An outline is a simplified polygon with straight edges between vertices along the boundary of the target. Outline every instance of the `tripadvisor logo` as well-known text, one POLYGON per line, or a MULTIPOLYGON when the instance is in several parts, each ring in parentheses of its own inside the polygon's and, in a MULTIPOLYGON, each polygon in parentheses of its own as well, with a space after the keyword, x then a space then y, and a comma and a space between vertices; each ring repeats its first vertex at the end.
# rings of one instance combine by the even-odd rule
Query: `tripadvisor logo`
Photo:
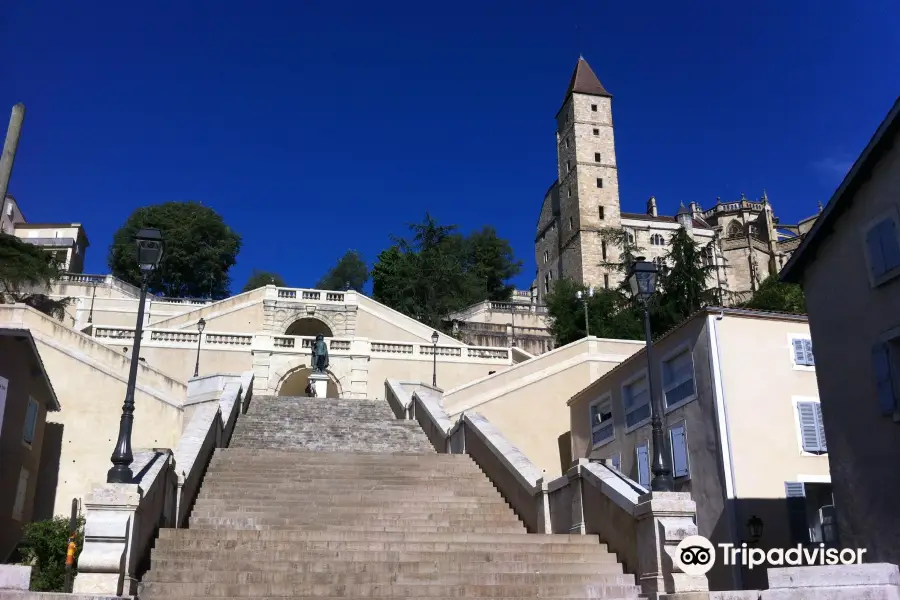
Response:
POLYGON ((705 575, 717 563, 727 566, 740 565, 752 569, 759 566, 772 567, 790 566, 841 565, 861 564, 866 549, 850 549, 826 548, 824 544, 807 547, 801 544, 787 549, 777 548, 766 550, 748 547, 746 543, 739 546, 727 543, 719 544, 717 548, 704 536, 688 536, 677 545, 675 560, 676 564, 686 575, 705 575))

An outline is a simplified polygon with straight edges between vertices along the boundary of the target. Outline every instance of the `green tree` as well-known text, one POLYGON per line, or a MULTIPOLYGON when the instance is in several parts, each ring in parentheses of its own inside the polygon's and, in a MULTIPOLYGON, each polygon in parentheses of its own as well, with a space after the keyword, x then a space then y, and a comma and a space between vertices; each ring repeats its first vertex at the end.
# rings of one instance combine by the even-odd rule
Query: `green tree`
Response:
POLYGON ((514 289, 509 280, 520 274, 523 262, 515 259, 513 250, 508 240, 500 238, 493 227, 486 226, 481 230, 470 234, 466 240, 467 265, 467 273, 472 280, 471 284, 481 297, 474 300, 510 301, 514 289))
POLYGON ((373 295, 375 299, 432 327, 444 329, 446 315, 486 299, 509 300, 512 289, 508 279, 520 271, 521 265, 514 257, 508 242, 498 237, 492 228, 486 227, 467 237, 460 234, 455 225, 442 225, 428 213, 421 223, 410 224, 410 237, 394 237, 392 246, 380 253, 372 271, 373 295))
POLYGON ((254 269, 251 274, 247 282, 240 292, 246 292, 270 285, 274 285, 280 287, 287 287, 284 279, 277 273, 254 269))
MULTIPOLYGON (((65 566, 69 535, 69 519, 65 517, 53 517, 55 518, 25 524, 22 540, 18 548, 24 563, 32 566, 30 591, 53 592, 64 592, 65 566)), ((84 519, 79 516, 76 532, 76 563, 83 545, 83 533, 84 519)))
POLYGON ((694 240, 682 226, 673 234, 669 241, 669 251, 666 257, 667 267, 663 267, 659 281, 659 290, 654 309, 654 331, 661 333, 681 323, 700 308, 716 304, 719 298, 714 288, 709 287, 709 282, 714 273, 715 265, 704 264, 703 253, 706 248, 694 240))
POLYGON ((208 297, 217 300, 228 296, 230 286, 229 269, 234 265, 241 246, 241 237, 231 229, 214 210, 197 202, 169 202, 136 209, 115 233, 108 253, 108 265, 113 275, 135 285, 140 285, 141 277, 137 263, 134 236, 140 228, 156 228, 161 231, 166 244, 161 263, 149 282, 150 292, 170 297, 208 297))
POLYGON ((546 302, 551 332, 558 345, 564 345, 585 337, 585 301, 588 307, 587 315, 591 335, 596 337, 618 339, 643 339, 644 334, 642 314, 633 309, 627 296, 619 289, 606 289, 594 290, 593 296, 587 296, 588 288, 567 279, 555 281, 552 291, 546 297, 546 302), (582 299, 577 298, 578 292, 582 293, 582 299))
POLYGON ((760 285, 749 300, 742 306, 752 309, 800 314, 806 314, 805 299, 801 285, 781 282, 777 275, 769 275, 760 285))
POLYGON ((319 281, 315 287, 322 290, 346 290, 350 289, 361 292, 369 277, 368 267, 358 252, 349 249, 338 261, 319 281))
POLYGON ((53 299, 43 292, 61 275, 61 264, 51 253, 8 234, 0 233, 0 303, 23 303, 56 318, 61 318, 71 298, 53 299))

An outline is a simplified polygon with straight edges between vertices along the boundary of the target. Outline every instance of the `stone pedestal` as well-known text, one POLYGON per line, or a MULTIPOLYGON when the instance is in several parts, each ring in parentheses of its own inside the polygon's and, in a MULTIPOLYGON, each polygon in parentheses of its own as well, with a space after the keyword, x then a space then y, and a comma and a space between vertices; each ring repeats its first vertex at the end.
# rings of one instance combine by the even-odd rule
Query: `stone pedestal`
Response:
POLYGON ((313 372, 307 377, 312 385, 312 391, 314 392, 314 396, 318 398, 323 398, 327 397, 327 386, 329 379, 328 374, 313 372))

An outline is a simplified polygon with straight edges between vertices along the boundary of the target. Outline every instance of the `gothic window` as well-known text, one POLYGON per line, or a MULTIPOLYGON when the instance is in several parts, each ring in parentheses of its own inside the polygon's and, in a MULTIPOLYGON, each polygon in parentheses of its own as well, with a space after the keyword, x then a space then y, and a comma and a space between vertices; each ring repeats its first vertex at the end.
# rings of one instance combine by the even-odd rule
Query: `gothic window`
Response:
POLYGON ((743 232, 743 229, 740 223, 736 219, 729 224, 727 231, 727 237, 734 237, 741 236, 743 232))
POLYGON ((662 246, 665 245, 665 241, 664 237, 660 234, 653 234, 650 239, 651 246, 652 245, 662 246))
POLYGON ((758 233, 758 228, 756 224, 751 223, 748 227, 748 230, 751 235, 757 235, 758 233))
POLYGON ((548 262, 549 258, 549 252, 547 251, 545 251, 543 257, 543 262, 546 264, 548 262))
POLYGON ((550 278, 549 273, 545 275, 544 282, 544 289, 545 293, 549 293, 550 289, 550 278))

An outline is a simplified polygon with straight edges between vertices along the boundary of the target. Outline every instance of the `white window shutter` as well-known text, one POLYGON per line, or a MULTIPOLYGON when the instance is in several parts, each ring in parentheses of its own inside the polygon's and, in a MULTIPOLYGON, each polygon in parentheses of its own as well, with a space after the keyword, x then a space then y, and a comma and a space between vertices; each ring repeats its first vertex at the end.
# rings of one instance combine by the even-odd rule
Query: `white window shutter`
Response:
POLYGON ((803 340, 804 351, 805 355, 805 364, 811 366, 815 365, 814 357, 812 347, 812 340, 803 340))
POLYGON ((23 434, 23 440, 30 445, 33 441, 36 426, 36 421, 38 409, 38 404, 33 399, 29 399, 26 416, 23 434))
POLYGON ((826 441, 824 423, 822 415, 821 403, 815 403, 815 408, 819 441, 819 447, 822 452, 827 452, 827 445, 826 441))
POLYGON ((878 405, 882 415, 890 415, 895 411, 897 406, 896 395, 893 382, 889 348, 888 344, 879 343, 872 347, 872 356, 876 382, 878 405))
POLYGON ((805 365, 805 355, 804 340, 800 339, 793 339, 792 341, 794 356, 794 361, 796 365, 805 365))
POLYGON ((797 402, 799 424, 801 436, 802 450, 808 452, 820 452, 819 433, 819 427, 817 418, 816 405, 819 403, 809 402, 797 402))
POLYGON ((672 453, 673 477, 685 477, 689 475, 688 464, 688 454, 685 431, 684 425, 679 425, 670 429, 670 441, 672 453))
POLYGON ((650 482, 649 449, 649 445, 646 444, 636 447, 638 474, 638 483, 645 487, 649 486, 650 482))
POLYGON ((802 482, 785 482, 785 487, 786 497, 790 498, 793 497, 805 497, 805 484, 802 482))

